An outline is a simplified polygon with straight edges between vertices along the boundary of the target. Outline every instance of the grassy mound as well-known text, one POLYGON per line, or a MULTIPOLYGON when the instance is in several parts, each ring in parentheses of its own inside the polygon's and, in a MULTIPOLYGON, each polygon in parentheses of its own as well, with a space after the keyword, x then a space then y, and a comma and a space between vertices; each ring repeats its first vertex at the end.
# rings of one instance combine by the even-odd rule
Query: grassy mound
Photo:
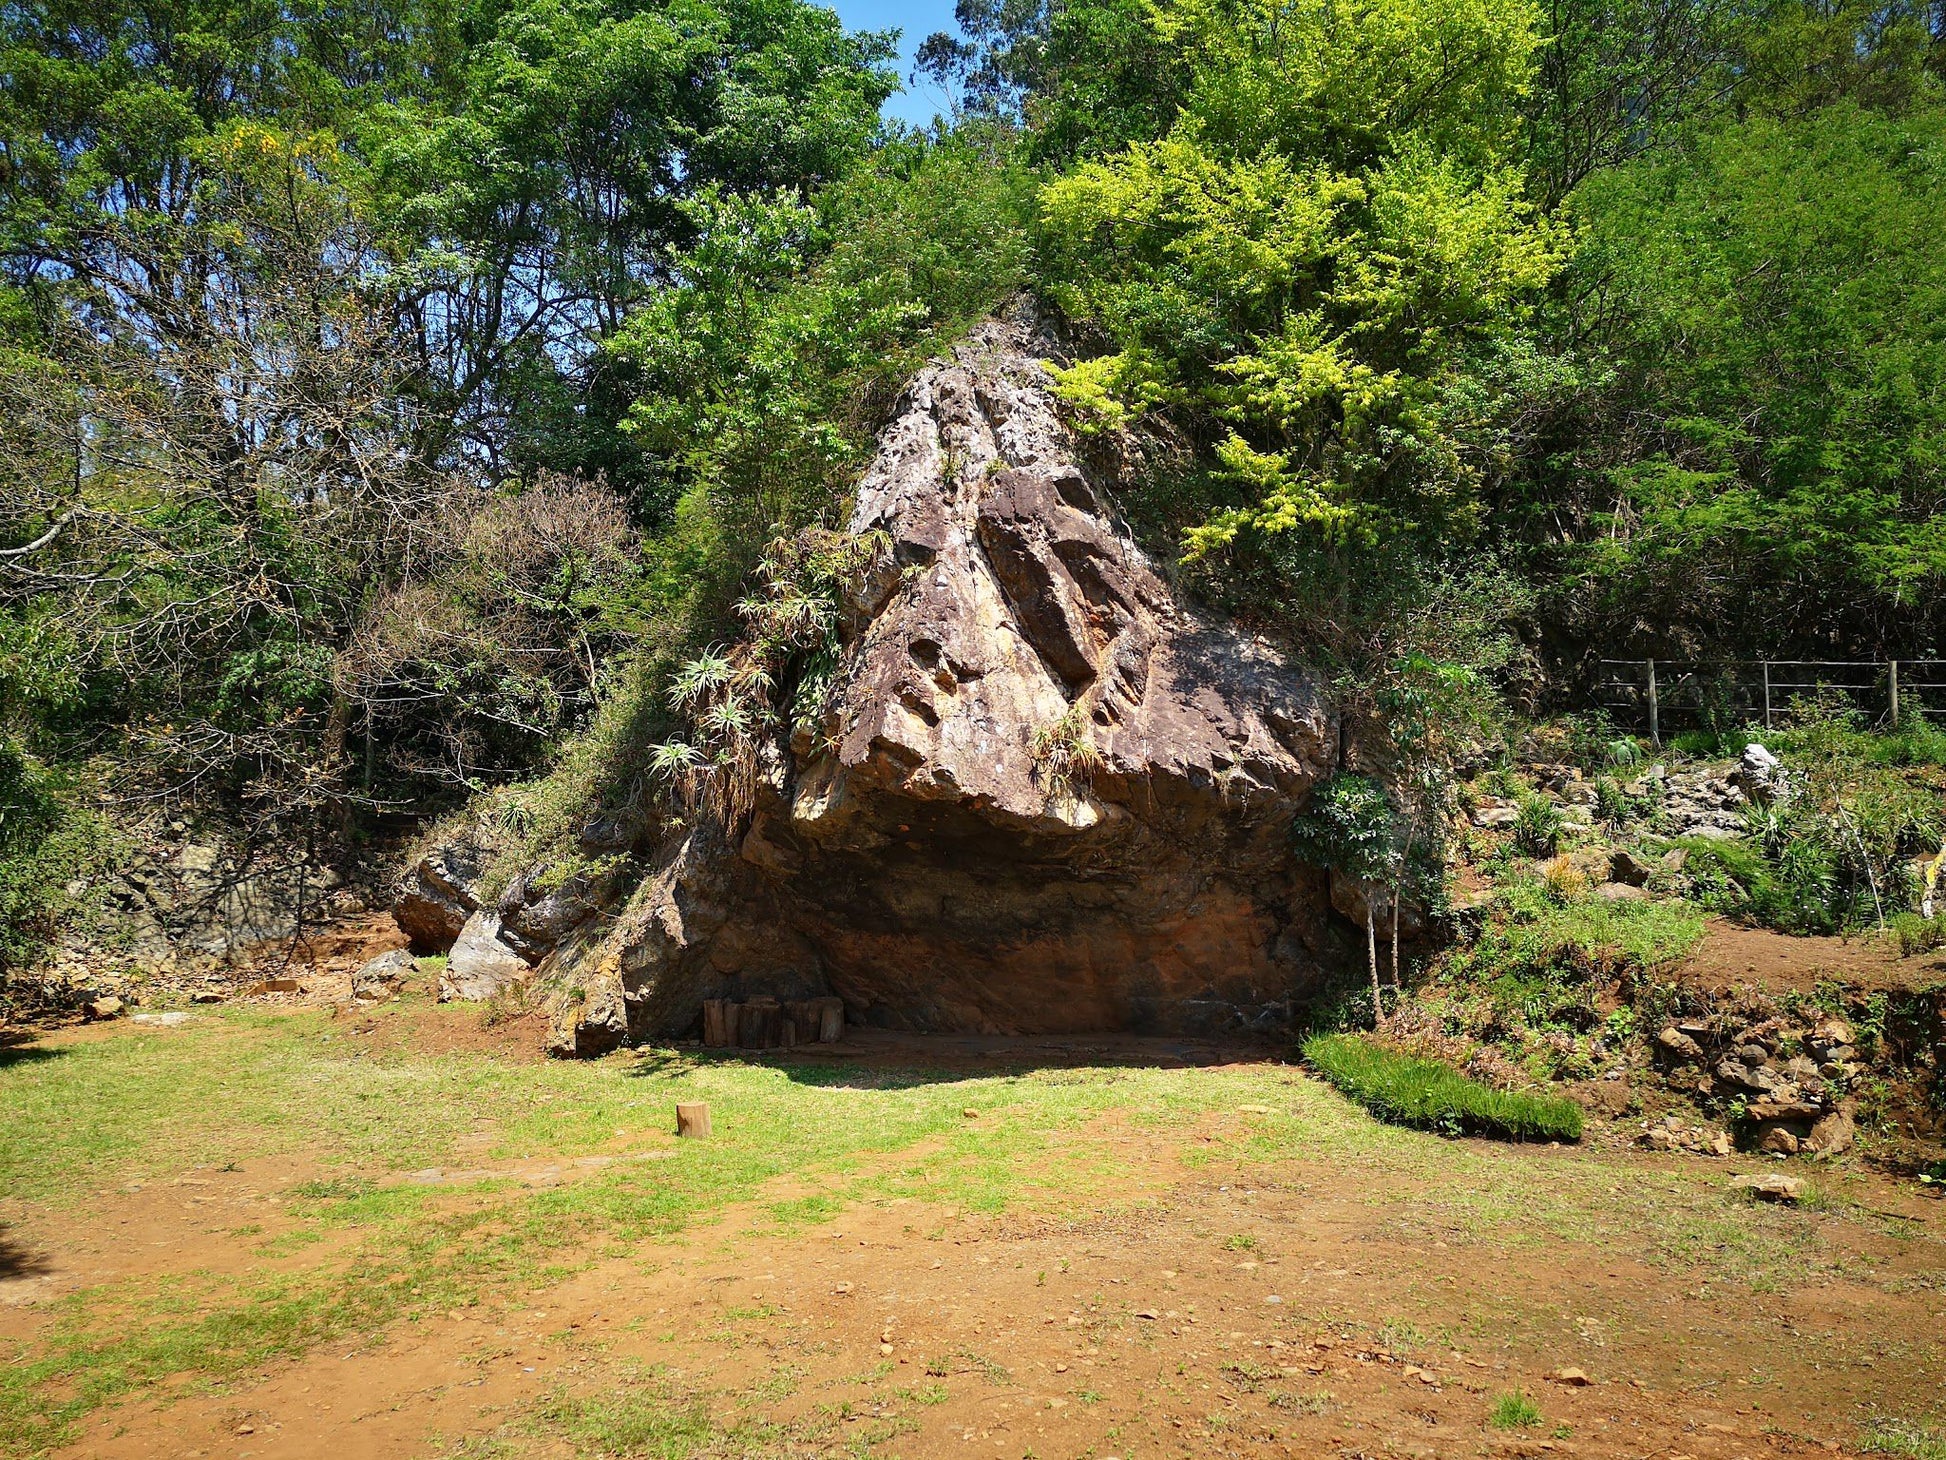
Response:
POLYGON ((1583 1126, 1582 1111, 1572 1101, 1559 1097, 1498 1091, 1465 1076, 1442 1062, 1404 1056, 1356 1035, 1323 1035, 1310 1038, 1303 1047, 1304 1058, 1338 1089, 1385 1120, 1448 1134, 1484 1134, 1520 1140, 1579 1140, 1583 1126))

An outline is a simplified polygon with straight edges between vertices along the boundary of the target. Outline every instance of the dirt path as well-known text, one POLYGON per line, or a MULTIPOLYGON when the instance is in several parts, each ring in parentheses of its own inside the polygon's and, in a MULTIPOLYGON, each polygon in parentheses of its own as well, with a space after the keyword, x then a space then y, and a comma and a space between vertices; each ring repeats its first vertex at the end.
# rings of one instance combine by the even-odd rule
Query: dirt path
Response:
MULTIPOLYGON (((803 1189, 793 1177, 680 1239, 642 1244, 520 1298, 403 1326, 379 1345, 275 1364, 218 1395, 176 1388, 98 1415, 69 1456, 343 1460, 440 1454, 597 1455, 635 1407, 660 1405, 696 1427, 672 1452, 932 1456, 1531 1454, 1724 1457, 1847 1451, 1873 1411, 1923 1412, 1939 1395, 1946 1262, 1937 1234, 1867 1216, 1777 1212, 1778 1237, 1823 1254, 1805 1280, 1764 1293, 1681 1263, 1651 1264, 1606 1243, 1473 1223, 1460 1193, 1293 1154, 1277 1167, 1228 1168, 1220 1153, 1249 1134, 1251 1113, 1211 1118, 1202 1136, 1217 1159, 1153 1141, 1132 1112, 1097 1120, 1076 1142, 1127 1167, 1113 1209, 998 1219, 901 1199, 851 1208, 832 1220, 780 1232, 766 1205, 803 1189), (1503 1432, 1484 1423, 1496 1398, 1517 1389, 1533 1397, 1542 1423, 1503 1432)), ((1612 1176, 1618 1195, 1678 1173, 1672 1158, 1481 1146, 1487 1158, 1524 1163, 1536 1182, 1612 1176)), ((1946 1212, 1867 1182, 1872 1203, 1931 1219, 1946 1212)), ((206 1232, 185 1259, 221 1264, 225 1238, 206 1232)), ((159 1231, 180 1192, 145 1209, 159 1231)))

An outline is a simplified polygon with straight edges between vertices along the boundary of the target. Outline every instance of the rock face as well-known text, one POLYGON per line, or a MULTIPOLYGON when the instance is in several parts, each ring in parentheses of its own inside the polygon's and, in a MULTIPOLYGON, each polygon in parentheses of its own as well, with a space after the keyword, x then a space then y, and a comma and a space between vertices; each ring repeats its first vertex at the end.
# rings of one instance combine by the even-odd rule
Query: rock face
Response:
POLYGON ((481 872, 478 855, 472 848, 458 843, 430 850, 409 869, 396 889, 391 909, 394 920, 418 953, 445 953, 457 940, 467 921, 481 905, 476 888, 481 872))
POLYGON ((448 965, 440 980, 440 998, 479 1001, 490 999, 527 980, 530 965, 503 941, 499 914, 482 908, 468 919, 450 950, 448 965))
POLYGON ((910 383, 858 489, 850 530, 889 541, 887 560, 855 586, 844 608, 841 664, 816 725, 776 748, 752 813, 729 826, 703 820, 668 838, 618 917, 569 937, 543 969, 560 983, 554 1049, 594 1053, 632 1035, 679 1032, 696 1021, 703 998, 842 996, 850 1021, 917 1030, 1036 1032, 1272 1027, 1331 958, 1329 882, 1289 853, 1289 820, 1338 760, 1337 726, 1312 685, 1266 643, 1202 617, 1181 602, 1117 520, 1102 472, 1090 471, 1056 412, 1042 360, 1056 347, 1020 319, 991 322, 910 383))

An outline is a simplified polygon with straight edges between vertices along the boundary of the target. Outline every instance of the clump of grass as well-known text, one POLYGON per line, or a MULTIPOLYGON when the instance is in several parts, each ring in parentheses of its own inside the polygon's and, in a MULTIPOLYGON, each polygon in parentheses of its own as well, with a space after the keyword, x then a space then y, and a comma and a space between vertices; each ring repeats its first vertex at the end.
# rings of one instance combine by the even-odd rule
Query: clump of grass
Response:
POLYGON ((1860 1445, 1862 1452, 1910 1457, 1914 1460, 1946 1460, 1946 1435, 1935 1429, 1893 1417, 1877 1416, 1868 1425, 1860 1445))
POLYGON ((1946 945, 1946 918, 1926 919, 1915 913, 1907 912, 1896 915, 1891 919, 1889 931, 1899 947, 1901 956, 1909 957, 1934 951, 1946 945))
POLYGON ((1537 1405, 1523 1392, 1517 1390, 1501 1394, 1495 1401, 1489 1413, 1488 1422, 1494 1428, 1505 1430, 1536 1427, 1542 1422, 1542 1415, 1537 1405))
POLYGON ((1304 1043, 1303 1056, 1335 1087, 1385 1120, 1451 1135, 1478 1134, 1521 1140, 1579 1140, 1583 1127, 1581 1108, 1565 1098, 1529 1093, 1499 1091, 1467 1077, 1440 1061, 1404 1055, 1355 1035, 1319 1035, 1304 1043))

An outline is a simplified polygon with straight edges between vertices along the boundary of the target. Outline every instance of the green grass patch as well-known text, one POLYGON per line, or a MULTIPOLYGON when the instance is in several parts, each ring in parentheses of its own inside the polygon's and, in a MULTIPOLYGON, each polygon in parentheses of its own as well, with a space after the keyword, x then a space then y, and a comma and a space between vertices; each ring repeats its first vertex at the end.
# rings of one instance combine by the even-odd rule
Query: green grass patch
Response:
POLYGON ((1495 1429, 1509 1430, 1535 1427, 1542 1423, 1543 1416, 1534 1401, 1522 1391, 1517 1390, 1499 1395, 1489 1412, 1488 1423, 1495 1429))
POLYGON ((1865 1453, 1909 1457, 1913 1460, 1946 1460, 1946 1434, 1937 1429, 1894 1417, 1878 1416, 1867 1426, 1859 1448, 1865 1453))
POLYGON ((1302 1049, 1306 1059, 1339 1090, 1385 1120, 1450 1135, 1481 1134, 1520 1140, 1579 1140, 1583 1126, 1582 1111, 1573 1102, 1560 1097, 1495 1090, 1438 1061, 1403 1055, 1355 1035, 1320 1035, 1308 1040, 1302 1049))

